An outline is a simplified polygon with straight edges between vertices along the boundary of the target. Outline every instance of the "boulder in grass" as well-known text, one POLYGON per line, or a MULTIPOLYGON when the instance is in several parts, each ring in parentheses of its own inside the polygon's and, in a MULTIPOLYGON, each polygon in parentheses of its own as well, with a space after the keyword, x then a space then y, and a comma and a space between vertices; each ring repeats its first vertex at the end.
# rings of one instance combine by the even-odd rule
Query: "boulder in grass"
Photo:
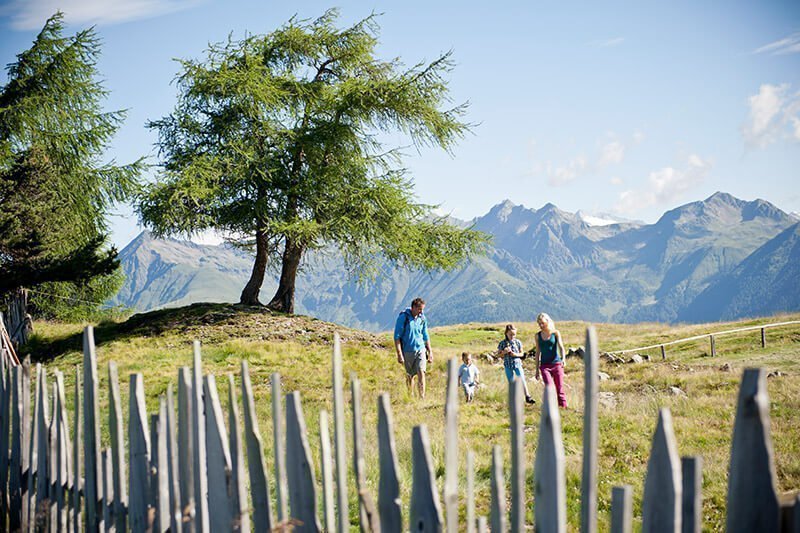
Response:
POLYGON ((671 386, 669 390, 670 390, 670 392, 673 396, 686 397, 687 395, 683 390, 678 387, 674 386, 671 386))
POLYGON ((608 408, 612 408, 616 407, 617 403, 617 399, 614 393, 606 391, 598 392, 598 403, 603 406, 608 408))
POLYGON ((604 372, 598 372, 598 377, 599 381, 606 381, 610 379, 610 375, 604 372))
POLYGON ((719 368, 720 371, 725 372, 730 372, 732 371, 732 367, 731 364, 726 362, 719 368))
POLYGON ((585 354, 585 350, 583 346, 579 346, 574 348, 570 347, 566 355, 568 357, 577 357, 581 359, 583 359, 583 358, 585 354))
POLYGON ((630 359, 629 363, 639 364, 644 362, 644 360, 641 355, 637 354, 633 354, 630 359))

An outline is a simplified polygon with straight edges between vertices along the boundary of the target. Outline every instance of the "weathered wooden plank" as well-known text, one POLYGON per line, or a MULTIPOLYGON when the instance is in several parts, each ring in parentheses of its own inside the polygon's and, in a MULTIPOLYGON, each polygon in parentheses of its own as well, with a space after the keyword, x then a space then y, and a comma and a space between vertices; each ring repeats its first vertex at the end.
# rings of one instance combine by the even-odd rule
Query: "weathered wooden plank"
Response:
POLYGON ((466 497, 467 501, 466 508, 466 529, 467 533, 475 533, 476 524, 475 513, 475 455, 473 450, 469 450, 467 453, 466 466, 466 497))
POLYGON ((57 437, 58 433, 58 425, 57 402, 58 394, 57 385, 54 381, 51 386, 52 394, 52 407, 47 432, 48 477, 47 478, 47 504, 45 508, 48 515, 47 519, 50 531, 57 531, 59 522, 58 507, 57 482, 58 478, 58 466, 60 461, 58 443, 57 437))
POLYGON ((715 343, 715 339, 714 335, 709 335, 710 341, 710 353, 712 357, 715 357, 716 355, 715 343))
POLYGON ((288 519, 287 508, 287 486, 284 441, 285 441, 283 411, 281 405, 282 391, 280 374, 274 372, 271 376, 271 388, 273 431, 273 447, 276 483, 276 506, 277 518, 279 522, 283 522, 288 519))
POLYGON ((611 523, 611 533, 631 533, 632 529, 633 508, 632 505, 632 487, 629 485, 617 486, 612 488, 611 523))
POLYGON ((380 524, 374 504, 366 485, 366 465, 363 454, 363 429, 361 411, 361 400, 360 383, 356 376, 351 374, 351 395, 353 438, 353 462, 359 506, 359 523, 361 532, 380 531, 380 524))
POLYGON ((193 452, 193 438, 192 421, 193 401, 191 373, 189 367, 183 367, 179 370, 178 379, 178 457, 180 496, 181 519, 183 531, 188 532, 194 531, 195 518, 193 452))
POLYGON ((663 345, 660 346, 662 360, 664 360, 666 359, 666 355, 665 346, 663 345))
POLYGON ((109 502, 112 506, 112 516, 115 522, 116 531, 125 532, 127 528, 127 513, 128 501, 126 471, 126 460, 123 417, 117 364, 111 360, 108 364, 109 394, 109 432, 111 444, 111 453, 114 502, 109 502))
POLYGON ((173 386, 171 382, 167 389, 166 407, 167 427, 167 455, 168 465, 169 487, 170 529, 172 532, 179 533, 182 529, 182 517, 180 496, 179 461, 178 454, 179 456, 176 423, 176 416, 174 400, 173 386))
POLYGON ((37 466, 29 483, 29 493, 33 494, 35 490, 35 502, 31 507, 36 510, 29 525, 29 531, 48 529, 50 520, 49 505, 50 471, 50 440, 49 436, 50 416, 49 396, 46 369, 37 363, 37 376, 35 405, 34 409, 36 424, 34 435, 36 443, 34 451, 31 455, 35 460, 37 466))
POLYGON ((321 528, 316 511, 317 507, 316 484, 312 459, 307 436, 307 429, 300 400, 300 393, 296 391, 286 396, 286 451, 287 481, 292 519, 299 520, 300 524, 294 528, 298 531, 318 532, 321 528))
POLYGON ((458 424, 459 392, 458 379, 459 359, 451 358, 448 362, 446 397, 445 406, 445 478, 443 490, 443 497, 445 510, 446 526, 447 533, 457 533, 459 528, 458 521, 458 424))
MULTIPOLYGON (((0 531, 4 532, 7 531, 7 519, 10 512, 8 508, 9 469, 10 445, 9 434, 10 430, 11 382, 9 367, 6 363, 6 358, 4 353, 0 349, 0 531)), ((0 322, 2 319, 2 314, 0 314, 0 322)))
POLYGON ((101 471, 100 456, 100 426, 98 402, 98 377, 96 353, 92 326, 87 326, 84 331, 83 340, 83 413, 84 483, 83 487, 86 513, 86 531, 99 531, 102 526, 102 510, 98 509, 98 505, 102 488, 100 476, 101 471))
POLYGON ((728 482, 727 509, 727 528, 728 532, 749 531, 777 531, 779 524, 779 508, 773 447, 771 438, 766 373, 763 369, 753 369, 749 368, 744 371, 739 392, 736 418, 734 426, 728 482))
POLYGON ((264 460, 263 447, 257 420, 254 399, 247 361, 243 360, 241 364, 242 382, 242 393, 244 409, 245 437, 247 447, 248 467, 253 508, 253 528, 258 533, 271 531, 273 527, 273 519, 270 501, 268 480, 264 460))
POLYGON ((58 460, 56 464, 56 491, 57 503, 58 531, 67 531, 69 523, 69 500, 72 484, 72 462, 71 458, 72 448, 69 436, 68 418, 66 414, 67 409, 63 373, 55 370, 56 384, 57 416, 56 421, 56 438, 58 454, 58 460))
POLYGON ((169 450, 169 436, 166 398, 162 395, 159 400, 159 410, 158 415, 154 417, 155 438, 152 444, 152 457, 151 464, 156 468, 151 489, 155 494, 154 500, 155 506, 155 523, 152 531, 164 532, 171 531, 172 514, 170 505, 169 450))
POLYGON ((488 528, 487 517, 485 516, 480 516, 478 519, 478 533, 486 533, 488 532, 488 528))
POLYGON ((402 528, 402 516, 396 447, 394 433, 394 427, 390 399, 388 393, 381 393, 378 398, 378 422, 377 429, 378 435, 379 469, 379 486, 378 505, 381 524, 382 533, 399 533, 402 528))
POLYGON ((113 474, 113 450, 109 448, 101 450, 101 456, 102 472, 101 476, 102 484, 102 493, 101 506, 103 517, 103 522, 105 525, 105 533, 116 532, 116 522, 113 516, 114 495, 113 474))
POLYGON ((212 532, 225 532, 233 530, 233 515, 230 496, 234 489, 231 483, 232 464, 229 447, 229 440, 218 395, 215 378, 212 374, 204 377, 204 393, 206 401, 206 422, 207 426, 206 439, 208 483, 208 495, 209 507, 212 511, 209 515, 209 527, 212 532))
POLYGON ((430 450, 430 442, 426 424, 413 427, 412 434, 412 490, 409 515, 409 530, 419 532, 441 532, 443 528, 443 521, 441 508, 435 480, 435 471, 430 450))
POLYGON ((38 509, 36 499, 38 479, 38 471, 39 463, 38 459, 39 437, 39 412, 41 408, 40 398, 41 374, 41 365, 37 364, 35 368, 35 379, 33 383, 33 404, 30 417, 28 424, 30 428, 30 440, 26 444, 28 448, 29 466, 25 484, 23 488, 25 495, 25 508, 23 511, 23 531, 33 532, 35 528, 38 509))
POLYGON ((491 491, 491 507, 490 511, 491 527, 491 531, 496 532, 505 533, 506 529, 506 512, 505 507, 506 503, 505 494, 505 485, 503 469, 502 453, 500 446, 494 445, 492 452, 491 491))
POLYGON ((205 426, 204 414, 205 410, 203 394, 201 357, 199 341, 195 340, 193 344, 193 378, 192 389, 193 403, 192 420, 193 442, 193 453, 195 513, 195 530, 199 533, 206 533, 209 529, 208 490, 205 426))
POLYGON ((232 471, 232 484, 234 489, 231 494, 231 508, 233 512, 233 531, 250 532, 250 519, 247 504, 247 495, 245 482, 244 459, 239 418, 238 403, 233 375, 229 373, 228 377, 229 393, 229 401, 228 405, 229 413, 231 465, 232 471))
POLYGON ((71 513, 72 531, 77 533, 83 530, 83 517, 81 509, 81 497, 83 486, 82 464, 80 452, 82 448, 81 399, 81 366, 76 364, 75 371, 74 414, 73 462, 73 477, 71 499, 71 513))
MULTIPOLYGON (((323 508, 324 524, 325 530, 331 532, 335 530, 334 498, 333 479, 333 472, 330 437, 328 412, 325 410, 321 410, 320 415, 320 443, 321 469, 323 493, 323 508)), ((383 515, 381 511, 381 519, 383 515)))
POLYGON ((129 428, 129 467, 129 526, 131 531, 135 533, 148 531, 150 525, 148 509, 150 477, 149 472, 150 444, 142 374, 136 373, 130 375, 129 428))
POLYGON ((681 458, 682 478, 682 510, 681 531, 684 533, 699 533, 702 529, 702 456, 685 457, 681 458))
POLYGON ((335 331, 334 336, 332 362, 332 373, 334 420, 334 448, 336 469, 337 507, 337 533, 349 533, 349 518, 347 488, 347 472, 344 425, 345 424, 342 367, 342 358, 339 333, 335 331))
POLYGON ((560 532, 566 531, 566 497, 564 463, 565 459, 561 433, 560 414, 558 409, 554 385, 548 384, 545 388, 539 430, 539 437, 535 460, 534 475, 535 527, 537 531, 560 532))
POLYGON ((642 532, 679 532, 681 528, 681 512, 682 490, 681 468, 674 435, 670 411, 663 407, 659 413, 659 418, 652 444, 645 482, 642 506, 642 532))
POLYGON ((761 344, 762 348, 766 348, 766 328, 761 328, 761 344))
POLYGON ((524 423, 523 384, 520 378, 515 378, 508 388, 508 401, 510 422, 511 452, 511 498, 510 521, 511 531, 523 531, 525 526, 525 482, 526 478, 524 436, 524 423))
MULTIPOLYGON (((23 481, 23 449, 26 462, 29 448, 25 430, 25 417, 23 413, 23 399, 27 397, 29 391, 23 391, 23 374, 28 368, 24 365, 14 367, 11 373, 11 402, 10 407, 11 427, 10 448, 11 454, 9 464, 9 531, 16 531, 21 529, 23 523, 23 502, 26 498, 27 488, 26 488, 24 496, 22 491, 23 481)), ((27 487, 27 474, 28 466, 26 463, 24 480, 27 487)))
POLYGON ((583 428, 583 455, 581 493, 581 533, 593 533, 597 531, 597 503, 598 449, 598 345, 596 330, 593 326, 588 326, 586 333, 584 360, 584 405, 583 428))

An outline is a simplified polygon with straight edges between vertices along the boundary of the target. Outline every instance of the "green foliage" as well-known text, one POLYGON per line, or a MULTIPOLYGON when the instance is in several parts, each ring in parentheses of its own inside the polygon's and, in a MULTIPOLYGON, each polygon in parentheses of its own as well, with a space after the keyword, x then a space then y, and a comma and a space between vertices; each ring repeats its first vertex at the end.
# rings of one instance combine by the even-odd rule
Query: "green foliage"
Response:
POLYGON ((142 220, 158 235, 189 234, 211 228, 219 229, 238 245, 256 248, 257 264, 279 261, 296 267, 305 251, 332 243, 343 252, 354 276, 372 278, 381 260, 421 269, 451 268, 480 249, 486 238, 474 230, 456 228, 432 214, 432 206, 417 202, 398 149, 385 147, 381 135, 398 131, 408 136, 415 147, 436 146, 448 150, 469 131, 470 125, 461 121, 467 105, 441 109, 449 103, 446 75, 454 66, 448 53, 429 63, 406 67, 398 60, 382 61, 375 56, 378 26, 373 15, 342 31, 335 26, 338 13, 332 9, 315 21, 292 20, 267 36, 252 36, 211 45, 204 60, 181 60, 182 70, 177 79, 180 95, 173 113, 149 125, 158 131, 163 164, 162 176, 142 194, 139 210, 142 220))
POLYGON ((32 287, 51 282, 77 284, 69 291, 104 291, 100 287, 113 287, 119 277, 116 249, 106 247, 106 216, 110 206, 129 197, 136 189, 138 176, 143 167, 142 159, 126 166, 102 161, 102 156, 124 117, 123 111, 105 112, 101 104, 107 93, 97 79, 96 60, 99 53, 99 39, 91 28, 69 37, 63 36, 63 15, 58 13, 47 21, 31 47, 17 56, 17 60, 8 66, 8 81, 0 90, 0 292, 22 286, 32 287), (99 276, 107 279, 93 282, 99 276))
POLYGON ((118 269, 109 274, 98 276, 82 284, 67 282, 50 282, 41 284, 30 295, 29 312, 37 318, 70 322, 82 322, 86 321, 97 322, 107 320, 121 320, 130 315, 130 311, 121 306, 111 307, 103 307, 103 303, 109 300, 117 293, 124 282, 124 274, 118 269))

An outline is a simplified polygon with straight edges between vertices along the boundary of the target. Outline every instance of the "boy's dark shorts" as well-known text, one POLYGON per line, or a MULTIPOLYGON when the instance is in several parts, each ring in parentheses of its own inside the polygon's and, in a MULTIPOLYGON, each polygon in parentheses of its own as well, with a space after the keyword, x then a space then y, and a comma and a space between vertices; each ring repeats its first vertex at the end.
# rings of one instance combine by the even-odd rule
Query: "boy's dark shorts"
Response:
POLYGON ((416 376, 420 371, 426 373, 427 359, 424 351, 418 351, 414 352, 403 352, 404 364, 407 375, 412 376, 416 376))

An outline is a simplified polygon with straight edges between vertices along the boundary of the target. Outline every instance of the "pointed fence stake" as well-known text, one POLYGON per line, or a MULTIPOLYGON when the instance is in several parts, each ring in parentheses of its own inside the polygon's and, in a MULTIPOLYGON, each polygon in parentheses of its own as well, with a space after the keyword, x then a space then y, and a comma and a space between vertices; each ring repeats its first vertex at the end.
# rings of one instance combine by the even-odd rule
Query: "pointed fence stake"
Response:
POLYGON ((206 533, 209 529, 208 488, 205 425, 204 415, 205 411, 202 383, 202 374, 200 342, 195 340, 193 344, 193 372, 192 389, 193 409, 192 416, 193 445, 194 459, 193 464, 194 470, 195 526, 197 533, 206 533))
POLYGON ((323 493, 323 508, 324 524, 325 530, 331 532, 335 530, 336 521, 334 510, 333 466, 332 459, 328 412, 323 409, 320 413, 320 420, 319 424, 320 432, 320 443, 321 469, 323 493))
POLYGON ((282 391, 280 373, 272 373, 271 378, 272 414, 273 426, 273 449, 275 465, 276 492, 277 508, 277 519, 281 523, 288 519, 287 506, 287 484, 284 443, 285 441, 283 412, 281 406, 282 391))
POLYGON ((287 480, 291 513, 291 517, 300 521, 302 525, 297 530, 312 532, 319 532, 321 528, 317 514, 317 507, 316 484, 312 459, 307 436, 307 430, 300 399, 300 393, 295 391, 286 396, 286 450, 287 480))
POLYGON ((126 531, 128 499, 126 473, 124 429, 117 364, 112 361, 108 363, 109 393, 109 432, 111 443, 111 456, 113 476, 113 489, 114 501, 109 503, 113 505, 113 514, 117 531, 122 532, 126 531))
POLYGON ((475 469, 474 462, 475 455, 473 450, 469 450, 467 453, 466 473, 467 477, 466 484, 467 482, 467 502, 466 515, 467 525, 466 529, 467 533, 475 533, 476 522, 475 515, 475 469))
POLYGON ((80 532, 83 528, 83 524, 81 508, 81 495, 83 486, 82 465, 80 452, 82 447, 81 400, 80 389, 81 391, 81 367, 76 364, 75 371, 74 422, 73 457, 73 478, 71 498, 72 532, 80 532))
POLYGON ((511 451, 511 504, 510 521, 511 531, 523 531, 525 524, 525 468, 524 423, 523 384, 520 378, 515 378, 510 385, 508 392, 508 400, 510 421, 511 451))
POLYGON ((167 434, 166 438, 168 467, 170 530, 176 533, 180 533, 183 525, 181 515, 180 492, 178 446, 176 427, 176 417, 174 401, 173 386, 171 382, 167 387, 166 410, 166 428, 167 434))
POLYGON ((583 357, 585 386, 584 391, 583 448, 583 463, 581 489, 581 533, 595 533, 597 529, 597 489, 598 461, 597 457, 598 439, 598 345, 596 330, 593 326, 588 326, 586 333, 585 352, 583 357))
POLYGON ((642 506, 642 532, 680 532, 681 525, 682 479, 680 461, 675 440, 670 411, 663 407, 659 413, 659 418, 652 444, 645 482, 642 506))
POLYGON ((780 508, 777 496, 773 446, 770 433, 769 404, 766 375, 763 369, 747 368, 744 372, 739 392, 736 417, 734 425, 728 483, 727 508, 727 532, 760 531, 777 531, 779 527, 779 518, 780 508))
POLYGON ((363 454, 363 431, 361 411, 361 400, 360 383, 356 376, 352 373, 351 378, 353 445, 353 461, 359 504, 359 524, 362 532, 374 531, 376 533, 380 531, 380 525, 373 500, 367 489, 366 482, 366 464, 363 454))
POLYGON ((383 533, 399 533, 402 528, 402 516, 399 481, 398 476, 397 455, 394 434, 394 427, 390 399, 388 393, 381 393, 378 398, 378 445, 380 469, 378 506, 381 523, 381 529, 383 533))
POLYGON ((561 433, 560 414, 558 409, 554 385, 548 384, 545 388, 542 409, 538 445, 536 451, 534 474, 535 527, 538 531, 557 532, 566 532, 566 498, 564 465, 565 459, 561 433))
POLYGON ((701 533, 702 527, 702 456, 684 457, 681 460, 682 474, 682 533, 701 533))
POLYGON ((230 431, 230 444, 232 479, 233 491, 231 495, 231 507, 233 514, 233 530, 246 533, 250 532, 250 520, 246 488, 244 465, 244 458, 239 417, 238 402, 233 374, 228 374, 229 397, 228 412, 230 431))
POLYGON ((131 531, 135 533, 147 531, 151 526, 149 518, 150 454, 150 443, 142 373, 135 373, 130 375, 129 419, 129 459, 130 467, 129 490, 129 522, 131 531))
POLYGON ((233 512, 230 506, 231 502, 230 495, 234 493, 235 489, 232 483, 232 463, 229 447, 229 437, 225 426, 215 378, 212 374, 204 377, 204 390, 207 428, 206 437, 208 488, 209 514, 209 526, 211 531, 232 531, 234 522, 233 512))
POLYGON ((632 503, 632 487, 629 485, 617 486, 612 488, 611 523, 611 533, 631 533, 633 512, 632 503))
POLYGON ((178 459, 180 494, 181 520, 184 531, 192 532, 194 528, 195 517, 193 451, 193 435, 192 426, 193 398, 191 372, 188 367, 183 367, 179 370, 178 379, 178 459))
POLYGON ((506 529, 506 515, 505 506, 506 502, 505 493, 505 485, 503 469, 502 453, 499 445, 494 445, 492 452, 491 483, 491 510, 490 514, 491 522, 491 530, 494 532, 505 533, 506 529))
POLYGON ((443 519, 435 479, 435 472, 430 450, 430 442, 427 428, 425 424, 413 427, 412 434, 412 445, 413 475, 409 519, 410 530, 418 532, 441 532, 443 528, 443 519))
POLYGON ((244 408, 245 433, 247 446, 248 466, 253 508, 253 528, 258 533, 271 531, 274 527, 270 502, 269 488, 264 461, 263 447, 256 416, 255 404, 247 361, 243 360, 241 364, 242 382, 242 392, 244 408))
POLYGON ((459 362, 457 358, 451 358, 448 362, 447 384, 445 408, 445 479, 443 491, 443 498, 445 507, 446 527, 448 533, 458 533, 458 526, 458 413, 459 407, 458 376, 459 362))
POLYGON ((336 470, 337 504, 337 519, 338 533, 349 533, 349 518, 347 488, 347 471, 344 423, 345 425, 342 367, 342 358, 339 333, 334 331, 332 370, 334 418, 334 446, 336 470))
POLYGON ((83 340, 83 409, 84 487, 84 497, 86 512, 86 523, 87 531, 98 531, 103 527, 102 510, 97 508, 102 491, 100 444, 100 426, 98 402, 98 390, 99 384, 93 330, 92 326, 87 326, 84 331, 83 340))

